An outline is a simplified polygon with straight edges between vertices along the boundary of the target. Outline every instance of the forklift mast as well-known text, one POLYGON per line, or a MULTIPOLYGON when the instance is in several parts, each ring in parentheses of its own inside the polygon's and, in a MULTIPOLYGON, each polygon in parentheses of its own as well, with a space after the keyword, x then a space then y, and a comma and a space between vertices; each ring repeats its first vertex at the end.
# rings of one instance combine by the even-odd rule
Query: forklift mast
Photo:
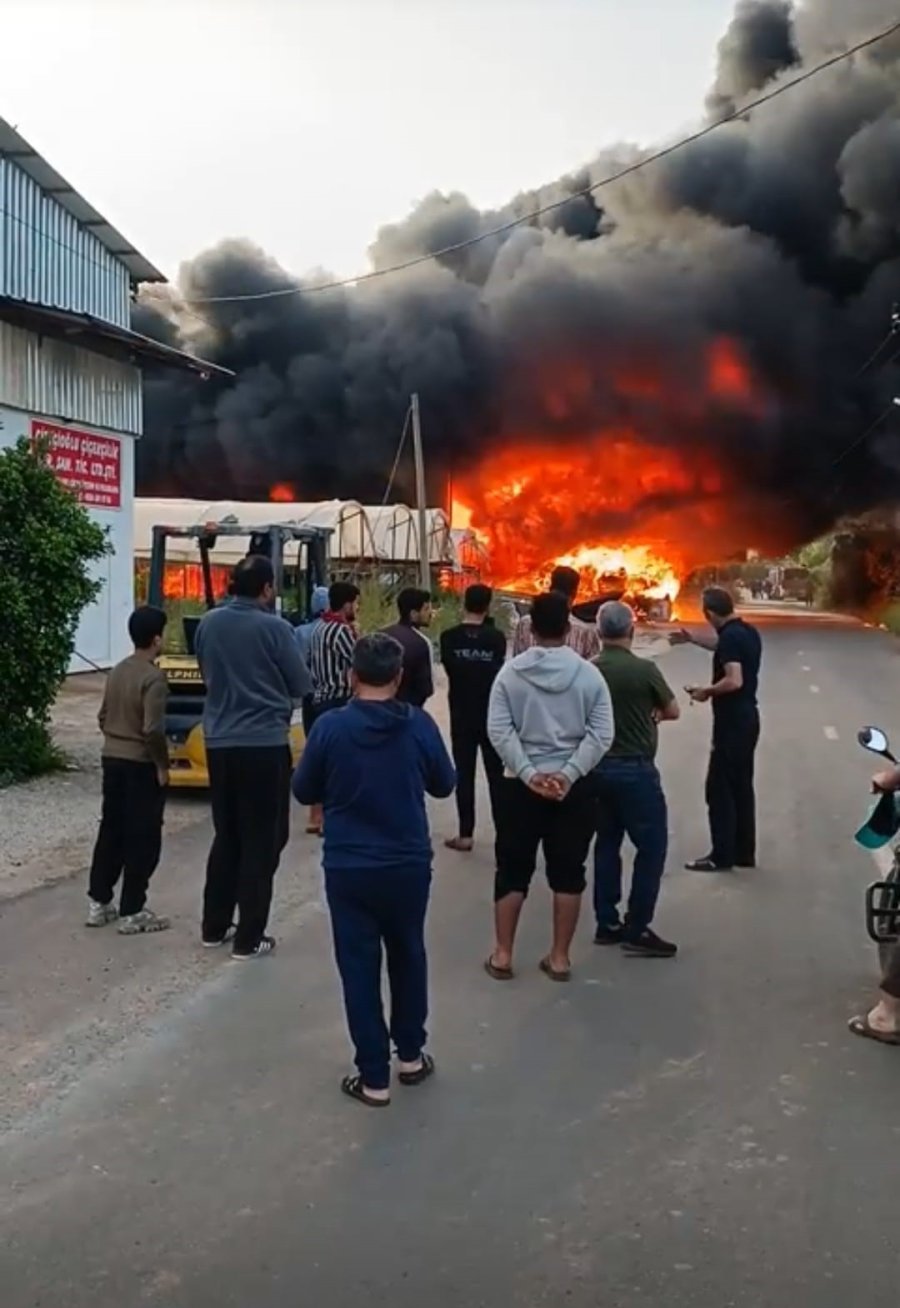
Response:
POLYGON ((269 559, 273 567, 277 611, 282 612, 285 587, 285 546, 294 541, 298 545, 297 564, 297 600, 300 614, 309 614, 313 589, 328 584, 330 529, 275 523, 268 526, 251 528, 232 521, 201 526, 176 527, 159 524, 153 527, 147 602, 160 608, 165 596, 166 544, 169 539, 187 539, 196 541, 202 572, 205 607, 210 610, 216 606, 212 574, 213 552, 220 537, 246 537, 249 541, 248 554, 259 554, 269 559))

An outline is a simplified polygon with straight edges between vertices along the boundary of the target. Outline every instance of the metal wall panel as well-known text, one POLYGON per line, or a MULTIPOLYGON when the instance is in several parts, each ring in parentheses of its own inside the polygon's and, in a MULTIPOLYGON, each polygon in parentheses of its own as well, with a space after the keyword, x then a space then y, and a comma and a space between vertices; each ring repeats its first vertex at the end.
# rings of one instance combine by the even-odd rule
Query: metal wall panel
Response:
POLYGON ((140 369, 49 338, 43 338, 0 321, 0 403, 48 417, 70 420, 139 436, 142 429, 142 390, 140 369))
POLYGON ((130 326, 130 278, 126 267, 27 175, 7 159, 0 157, 0 294, 50 307, 93 315, 123 327, 130 326))

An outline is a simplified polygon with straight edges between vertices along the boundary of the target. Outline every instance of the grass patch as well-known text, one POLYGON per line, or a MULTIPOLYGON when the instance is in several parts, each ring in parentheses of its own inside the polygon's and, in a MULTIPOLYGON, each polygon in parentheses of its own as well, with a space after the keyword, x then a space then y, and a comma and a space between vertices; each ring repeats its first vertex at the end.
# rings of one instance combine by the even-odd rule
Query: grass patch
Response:
POLYGON ((28 769, 20 772, 7 769, 0 770, 0 790, 46 775, 69 771, 69 759, 53 740, 42 733, 35 732, 35 738, 28 751, 28 769))
MULTIPOLYGON (((363 581, 360 588, 359 629, 365 635, 393 625, 398 619, 396 603, 397 590, 371 581, 363 581)), ((168 618, 164 642, 164 651, 169 654, 182 654, 186 652, 183 625, 184 617, 201 616, 207 611, 200 600, 165 600, 164 605, 168 618)), ((462 613, 461 599, 453 592, 443 592, 436 597, 432 623, 426 634, 437 643, 442 632, 460 621, 462 613)))

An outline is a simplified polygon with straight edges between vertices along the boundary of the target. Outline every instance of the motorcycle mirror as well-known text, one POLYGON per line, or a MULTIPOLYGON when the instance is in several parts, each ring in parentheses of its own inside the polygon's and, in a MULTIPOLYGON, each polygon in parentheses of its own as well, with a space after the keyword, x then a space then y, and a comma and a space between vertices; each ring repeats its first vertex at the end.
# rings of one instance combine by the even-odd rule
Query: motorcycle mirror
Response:
POLYGON ((888 737, 884 731, 877 727, 869 726, 861 730, 858 734, 858 740, 860 745, 869 751, 885 757, 891 757, 888 737))

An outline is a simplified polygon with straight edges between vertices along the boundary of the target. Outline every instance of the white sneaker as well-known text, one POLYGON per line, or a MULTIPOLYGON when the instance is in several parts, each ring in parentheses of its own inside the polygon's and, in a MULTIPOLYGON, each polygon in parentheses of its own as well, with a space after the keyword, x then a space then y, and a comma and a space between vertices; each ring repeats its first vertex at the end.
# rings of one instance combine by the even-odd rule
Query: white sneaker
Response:
POLYGON ((171 924, 169 919, 158 915, 151 910, 145 909, 138 913, 122 917, 119 922, 118 930, 120 934, 127 935, 159 932, 169 929, 171 924))
POLYGON ((105 905, 98 903, 89 897, 88 915, 85 921, 85 925, 92 928, 103 927, 117 920, 118 916, 118 911, 112 903, 105 905))

